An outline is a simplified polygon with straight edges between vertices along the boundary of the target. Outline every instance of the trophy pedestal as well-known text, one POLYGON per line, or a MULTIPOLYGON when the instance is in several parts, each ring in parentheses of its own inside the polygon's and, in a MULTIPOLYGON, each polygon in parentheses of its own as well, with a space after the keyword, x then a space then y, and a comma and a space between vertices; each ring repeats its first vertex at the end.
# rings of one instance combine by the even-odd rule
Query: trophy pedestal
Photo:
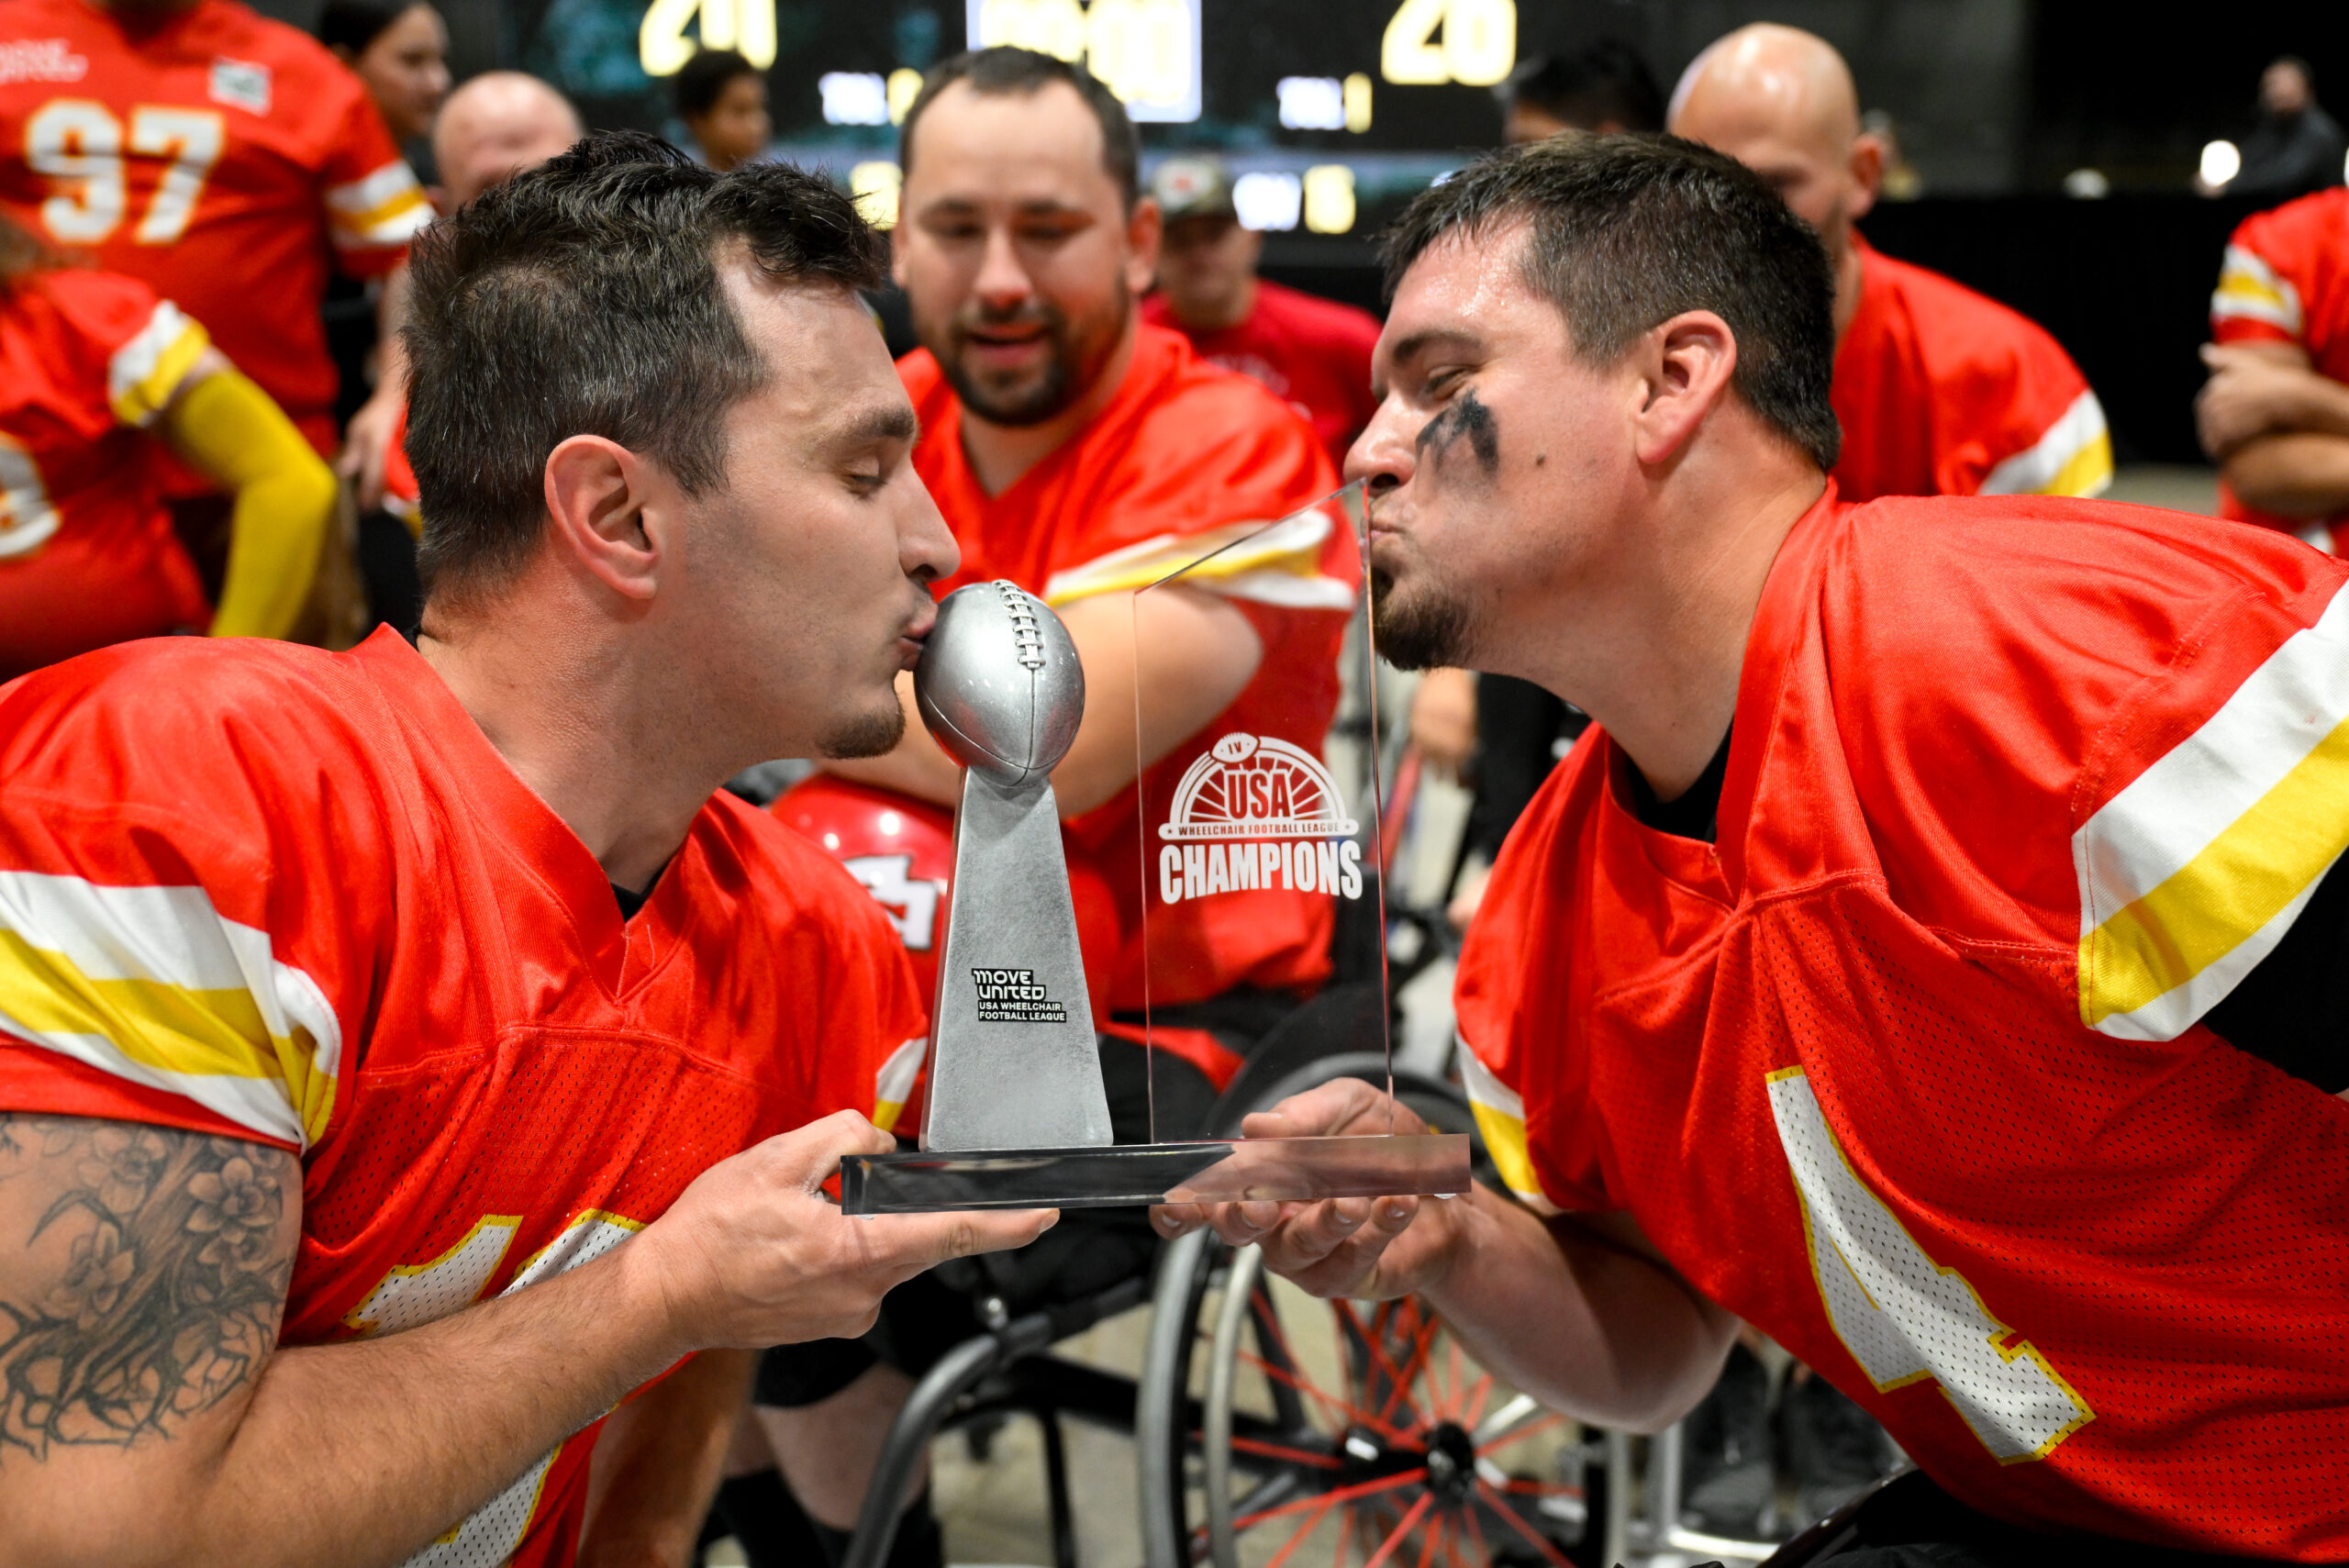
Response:
POLYGON ((841 1167, 841 1209, 851 1216, 1003 1208, 1132 1207, 1169 1202, 1298 1201, 1415 1193, 1448 1196, 1466 1192, 1470 1184, 1470 1140, 1466 1134, 1398 1134, 1176 1142, 1049 1149, 921 1151, 845 1158, 841 1167))

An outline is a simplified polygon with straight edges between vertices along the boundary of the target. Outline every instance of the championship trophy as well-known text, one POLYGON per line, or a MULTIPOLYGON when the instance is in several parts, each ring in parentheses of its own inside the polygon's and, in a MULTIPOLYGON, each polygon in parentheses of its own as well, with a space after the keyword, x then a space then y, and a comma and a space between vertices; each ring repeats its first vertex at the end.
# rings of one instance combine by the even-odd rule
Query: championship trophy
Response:
MULTIPOLYGON (((845 1158, 841 1202, 850 1215, 1013 1207, 1074 1207, 1465 1192, 1470 1179, 1467 1135, 1427 1133, 1115 1143, 1050 773, 1074 742, 1085 706, 1085 678, 1067 632, 1049 606, 1007 582, 965 585, 944 599, 914 679, 918 712, 930 732, 965 773, 954 831, 954 873, 932 1022, 919 1151, 845 1158)), ((1248 887, 1336 899, 1364 892, 1362 834, 1326 762, 1295 739, 1234 730, 1191 736, 1173 759, 1141 757, 1145 966, 1171 995, 1182 993, 1178 905, 1208 895, 1217 869, 1228 889, 1244 858, 1248 887)), ((1151 593, 1319 595, 1331 638, 1305 678, 1336 689, 1329 650, 1347 616, 1357 624, 1345 646, 1368 684, 1373 659, 1361 565, 1364 517, 1358 486, 1275 524, 1244 527, 1173 561, 1136 562, 1137 628, 1151 593)), ((1382 989, 1378 1039, 1339 1041, 1340 1050, 1386 1051, 1382 989)), ((1147 712, 1138 714, 1138 747, 1152 731, 1147 712)), ((1375 723, 1366 781, 1375 795, 1375 723)), ((1378 822, 1367 813, 1374 869, 1378 822)))

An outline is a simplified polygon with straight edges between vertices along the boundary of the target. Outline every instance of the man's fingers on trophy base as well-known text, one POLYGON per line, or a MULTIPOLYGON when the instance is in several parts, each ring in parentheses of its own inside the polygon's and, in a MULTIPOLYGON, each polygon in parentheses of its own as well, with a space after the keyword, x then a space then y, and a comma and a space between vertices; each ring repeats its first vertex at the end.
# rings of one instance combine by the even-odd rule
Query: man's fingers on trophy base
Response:
POLYGON ((771 1174, 778 1183, 813 1192, 837 1173, 841 1160, 849 1155, 887 1153, 896 1149, 896 1140, 854 1110, 841 1110, 793 1131, 778 1135, 761 1147, 773 1150, 776 1162, 771 1174))
POLYGON ((1150 1210, 1152 1225, 1158 1233, 1170 1240, 1187 1234, 1208 1223, 1209 1216, 1206 1207, 1198 1204, 1157 1205, 1150 1210))

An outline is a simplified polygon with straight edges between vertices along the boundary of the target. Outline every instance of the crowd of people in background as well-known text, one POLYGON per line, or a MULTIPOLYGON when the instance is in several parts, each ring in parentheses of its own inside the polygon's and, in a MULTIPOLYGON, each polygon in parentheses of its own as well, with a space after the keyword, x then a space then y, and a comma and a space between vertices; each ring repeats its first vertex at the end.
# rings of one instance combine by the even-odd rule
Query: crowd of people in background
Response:
MULTIPOLYGON (((0 681, 128 639, 179 634, 289 639, 347 649, 379 623, 416 630, 419 488, 406 448, 407 250, 426 225, 575 143, 587 128, 554 86, 509 70, 451 82, 443 19, 425 0, 330 0, 312 38, 226 0, 108 8, 78 0, 0 0, 0 47, 62 51, 0 81, 0 681), (399 149, 429 145, 433 183, 421 185, 399 149)), ((1200 544, 1205 491, 1223 515, 1279 518, 1330 493, 1376 405, 1370 373, 1379 319, 1261 275, 1264 237, 1241 223, 1230 171, 1212 156, 1168 156, 1147 172, 1124 110, 1089 76, 1041 56, 1001 56, 928 82, 907 115, 896 272, 920 347, 900 364, 923 428, 913 460, 961 542, 960 582, 1011 577, 1060 608, 1097 687, 1130 664, 1131 618, 1094 612, 1200 544), (1197 462, 1203 432, 1235 434, 1229 470, 1197 462), (1049 244, 1054 261, 1014 263, 1007 236, 1049 244)), ((1759 172, 1820 239, 1833 271, 1841 495, 2099 495, 2114 477, 2112 444, 2095 391, 2050 333, 2003 304, 1872 247, 1860 228, 1898 159, 1835 49, 1805 31, 1757 24, 1708 47, 1669 91, 1621 44, 1524 63, 1499 90, 1502 140, 1667 133, 1717 149, 1759 172)), ((2231 189, 2277 196, 2216 258, 2199 436, 2221 479, 2221 515, 2340 549, 2349 527, 2349 209, 2341 128, 2319 106, 2307 64, 2281 59, 2261 79, 2261 117, 2231 189)), ((863 1498, 860 1473, 935 1339, 910 1296, 885 1351, 773 1354, 727 1496, 756 1562, 837 1560, 863 1498)), ((1239 704, 1254 731, 1317 748, 1339 694, 1260 677, 1335 656, 1344 590, 1311 595, 1352 547, 1335 535, 1289 539, 1279 560, 1241 553, 1222 595, 1163 595, 1152 639, 1179 651, 1184 689, 1160 697, 1198 722, 1239 704), (1240 579, 1271 566, 1284 593, 1256 600, 1240 579)), ((1750 1334, 1692 1425, 1688 1507, 1704 1528, 1745 1537, 1775 1529, 1782 1469, 1814 1518, 1885 1471, 1890 1440, 1851 1402, 1750 1334)), ((1437 669, 1419 684, 1408 728, 1422 759, 1466 781, 1475 795, 1451 916, 1464 929, 1505 835, 1586 721, 1531 683, 1437 669)), ((1276 1014, 1265 998, 1318 985, 1327 972, 1328 907, 1265 890, 1241 934, 1203 931, 1197 994, 1173 996, 1207 1063, 1240 1057, 1276 1014)), ((1101 940, 1103 1029, 1137 1010, 1133 865, 1103 849, 1130 828, 1137 782, 1130 702, 1100 704, 1062 772, 1060 806, 1114 933, 1101 940)), ((696 160, 720 172, 761 160, 773 136, 764 75, 739 53, 704 50, 674 76, 673 106, 696 160)), ((895 753, 830 769, 837 780, 943 806, 956 775, 917 723, 895 753)), ((895 1562, 937 1561, 937 1534, 918 1495, 895 1562)), ((1191 756, 1171 737, 1150 767, 1179 771, 1191 756)))

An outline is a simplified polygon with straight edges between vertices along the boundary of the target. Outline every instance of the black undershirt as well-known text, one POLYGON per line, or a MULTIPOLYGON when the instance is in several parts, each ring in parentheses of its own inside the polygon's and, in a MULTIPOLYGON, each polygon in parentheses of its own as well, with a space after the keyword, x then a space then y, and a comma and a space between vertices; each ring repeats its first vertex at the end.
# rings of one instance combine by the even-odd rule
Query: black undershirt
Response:
POLYGON ((1719 808, 1726 775, 1732 732, 1725 734, 1710 762, 1687 791, 1669 802, 1659 801, 1641 770, 1626 759, 1631 810, 1637 820, 1655 830, 1708 843, 1716 842, 1719 808))
MULTIPOLYGON (((2349 855, 2343 855, 2325 875, 2282 940, 2201 1021, 2226 1042, 2332 1095, 2349 1088, 2349 855)), ((1626 766, 1631 808, 1637 820, 1656 830, 1709 843, 1716 841, 1720 803, 1729 758, 1730 737, 1726 734, 1709 764, 1687 792, 1670 802, 1660 802, 1636 765, 1626 766)))

